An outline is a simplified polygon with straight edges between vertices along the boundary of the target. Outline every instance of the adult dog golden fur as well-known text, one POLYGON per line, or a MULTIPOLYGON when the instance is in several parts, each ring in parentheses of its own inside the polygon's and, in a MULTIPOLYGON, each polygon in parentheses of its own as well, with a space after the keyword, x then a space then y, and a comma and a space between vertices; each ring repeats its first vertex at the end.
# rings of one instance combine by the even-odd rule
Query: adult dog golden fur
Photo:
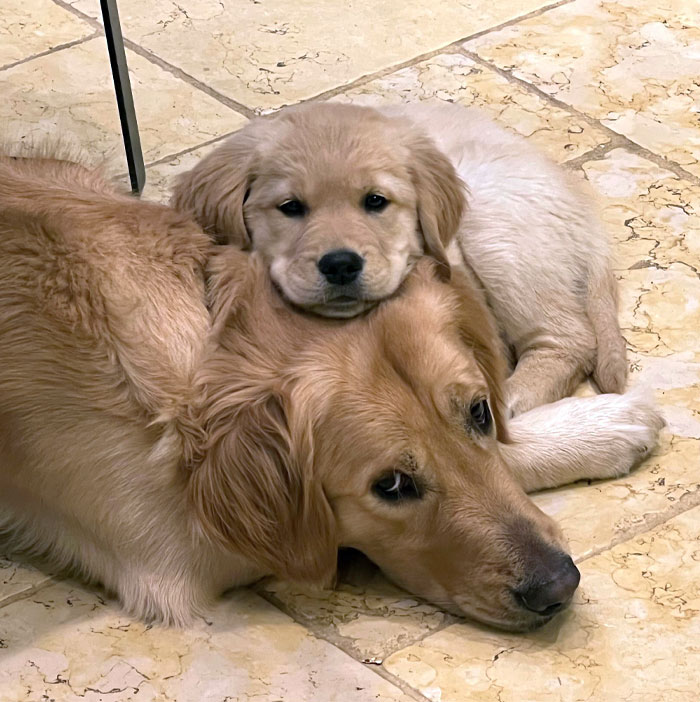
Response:
POLYGON ((345 323, 297 313, 280 298, 259 259, 225 246, 213 254, 206 236, 188 218, 169 209, 117 194, 96 176, 74 163, 0 159, 0 525, 13 546, 45 554, 59 567, 74 569, 115 593, 129 613, 148 619, 183 624, 224 589, 270 575, 322 583, 332 580, 338 546, 358 548, 401 585, 448 608, 504 628, 522 630, 544 623, 568 603, 579 579, 556 524, 536 508, 523 492, 586 477, 608 477, 628 470, 652 446, 661 421, 652 406, 636 397, 612 395, 568 400, 521 415, 507 427, 502 405, 503 363, 491 314, 468 277, 440 282, 429 260, 417 265, 397 296, 364 316, 345 323))

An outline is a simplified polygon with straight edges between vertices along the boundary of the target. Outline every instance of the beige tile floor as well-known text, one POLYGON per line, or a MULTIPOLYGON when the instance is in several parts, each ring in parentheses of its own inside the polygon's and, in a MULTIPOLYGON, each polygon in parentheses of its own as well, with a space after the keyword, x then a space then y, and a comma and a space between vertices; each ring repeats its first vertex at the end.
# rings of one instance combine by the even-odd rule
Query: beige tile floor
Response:
MULTIPOLYGON (((696 702, 700 683, 700 29, 698 0, 348 0, 119 0, 148 172, 147 198, 166 199, 171 178, 256 113, 308 99, 331 99, 369 104, 434 98, 482 107, 505 126, 529 138, 593 185, 615 246, 615 270, 621 286, 621 321, 628 344, 632 382, 653 387, 670 423, 657 452, 633 474, 620 480, 569 487, 538 495, 535 500, 562 523, 584 576, 572 610, 533 635, 505 635, 457 619, 396 589, 376 574, 361 586, 346 584, 330 594, 304 591, 276 582, 227 595, 207 619, 187 631, 165 630, 131 621, 100 593, 7 558, 0 558, 0 702, 156 702, 269 702, 399 700, 526 702, 696 702)), ((28 141, 58 131, 97 160, 105 158, 118 174, 125 168, 97 0, 2 0, 0 19, 0 136, 28 141)))

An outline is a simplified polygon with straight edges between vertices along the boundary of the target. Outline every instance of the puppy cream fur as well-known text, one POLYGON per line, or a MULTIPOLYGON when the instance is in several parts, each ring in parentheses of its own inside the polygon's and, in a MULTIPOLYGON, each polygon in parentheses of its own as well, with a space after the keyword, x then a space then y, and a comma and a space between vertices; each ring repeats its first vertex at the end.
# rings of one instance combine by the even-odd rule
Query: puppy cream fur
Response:
POLYGON ((568 395, 583 378, 591 372, 604 392, 622 392, 626 375, 625 345, 617 323, 616 287, 610 271, 607 237, 580 182, 548 159, 524 139, 505 131, 481 113, 453 105, 411 105, 381 110, 389 116, 408 119, 429 136, 448 157, 466 186, 468 207, 447 253, 452 265, 470 267, 479 280, 506 341, 514 353, 518 363, 508 383, 508 402, 514 414, 568 395))
POLYGON ((328 102, 291 108, 252 122, 179 179, 172 203, 192 213, 217 239, 260 251, 284 295, 296 304, 322 315, 350 317, 394 293, 421 253, 470 272, 492 310, 514 369, 506 390, 512 415, 566 396, 590 373, 602 392, 622 392, 626 377, 625 344, 617 324, 616 285, 610 270, 606 237, 582 184, 522 139, 502 129, 477 111, 450 104, 415 104, 377 109, 328 102), (317 266, 324 253, 341 249, 354 251, 365 261, 362 275, 351 285, 330 285, 317 266), (384 195, 390 203, 380 212, 367 212, 363 199, 371 193, 384 195), (293 198, 304 206, 301 215, 286 218, 278 207, 293 198))

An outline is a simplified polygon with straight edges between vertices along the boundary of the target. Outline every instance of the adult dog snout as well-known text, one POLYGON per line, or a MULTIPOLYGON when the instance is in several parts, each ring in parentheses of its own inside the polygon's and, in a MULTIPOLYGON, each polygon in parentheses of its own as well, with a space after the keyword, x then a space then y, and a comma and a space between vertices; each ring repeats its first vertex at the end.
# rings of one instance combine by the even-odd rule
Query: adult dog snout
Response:
POLYGON ((545 616, 550 616, 564 608, 570 601, 580 581, 580 573, 570 557, 565 554, 561 553, 545 563, 523 586, 514 591, 515 598, 521 606, 530 611, 545 616))
POLYGON ((337 285, 346 285, 355 281, 362 271, 364 264, 362 257, 353 251, 345 249, 339 249, 327 253, 319 260, 317 265, 319 270, 330 284, 337 285))

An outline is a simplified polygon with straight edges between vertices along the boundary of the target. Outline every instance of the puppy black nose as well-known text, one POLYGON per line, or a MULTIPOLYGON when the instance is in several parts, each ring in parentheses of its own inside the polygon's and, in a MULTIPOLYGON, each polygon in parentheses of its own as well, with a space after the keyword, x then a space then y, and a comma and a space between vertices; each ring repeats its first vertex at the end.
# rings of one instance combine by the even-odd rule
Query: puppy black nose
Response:
POLYGON ((341 249, 328 252, 318 262, 318 268, 328 282, 334 285, 346 285, 356 280, 362 270, 364 263, 363 259, 356 253, 350 250, 341 249))
POLYGON ((548 564, 522 587, 515 591, 515 595, 520 605, 529 610, 546 616, 554 614, 565 607, 573 595, 580 581, 580 573, 569 556, 560 554, 556 561, 548 564))

